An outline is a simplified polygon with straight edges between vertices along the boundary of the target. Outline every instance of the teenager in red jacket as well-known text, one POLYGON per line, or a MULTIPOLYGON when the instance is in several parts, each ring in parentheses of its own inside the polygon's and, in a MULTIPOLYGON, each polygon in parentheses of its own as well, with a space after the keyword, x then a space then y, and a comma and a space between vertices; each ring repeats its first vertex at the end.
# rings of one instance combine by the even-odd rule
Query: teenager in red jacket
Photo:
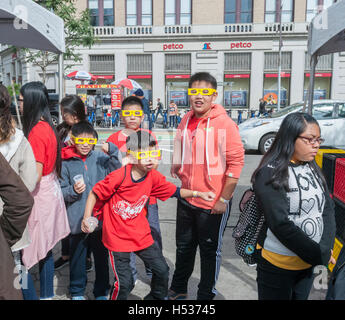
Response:
POLYGON ((217 97, 217 80, 208 73, 201 72, 194 75, 190 79, 188 92, 191 106, 191 111, 184 116, 177 130, 174 144, 173 161, 171 169, 172 176, 181 180, 183 188, 193 189, 197 186, 200 191, 211 191, 217 195, 210 203, 200 199, 182 199, 178 201, 176 235, 176 262, 175 271, 169 293, 169 300, 186 299, 188 282, 193 271, 196 252, 198 245, 200 250, 201 270, 201 277, 198 289, 197 299, 204 300, 211 300, 216 294, 215 285, 220 271, 222 238, 230 212, 232 196, 239 178, 244 162, 244 151, 238 128, 222 106, 214 103, 217 97))

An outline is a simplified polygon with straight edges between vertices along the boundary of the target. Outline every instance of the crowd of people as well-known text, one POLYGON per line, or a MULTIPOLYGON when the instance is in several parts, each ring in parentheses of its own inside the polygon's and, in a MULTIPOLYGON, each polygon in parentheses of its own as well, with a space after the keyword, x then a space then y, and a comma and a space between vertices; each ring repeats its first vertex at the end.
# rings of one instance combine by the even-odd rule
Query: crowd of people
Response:
MULTIPOLYGON (((143 260, 147 274, 151 279, 150 291, 143 299, 148 300, 188 300, 188 283, 194 269, 196 253, 199 247, 201 271, 197 294, 197 300, 212 300, 217 293, 216 285, 220 270, 223 235, 229 218, 233 197, 244 163, 244 151, 237 125, 227 114, 223 106, 217 104, 217 81, 210 73, 200 72, 190 78, 188 91, 191 109, 182 119, 177 127, 170 174, 181 181, 181 187, 176 186, 157 170, 162 154, 152 128, 149 106, 141 90, 123 100, 120 110, 124 128, 112 134, 98 151, 94 148, 98 141, 97 132, 85 118, 85 106, 77 95, 66 96, 60 103, 63 121, 57 128, 52 124, 48 104, 49 100, 46 87, 40 82, 31 82, 24 85, 20 90, 19 105, 23 121, 23 130, 18 129, 10 113, 11 100, 6 88, 0 84, 0 196, 2 200, 0 208, 0 249, 4 258, 4 267, 0 271, 0 299, 53 299, 54 295, 53 279, 54 270, 69 262, 69 293, 72 300, 84 300, 87 278, 87 268, 92 253, 95 266, 94 297, 98 300, 126 300, 136 284, 136 256, 143 260), (169 286, 169 268, 164 256, 157 200, 164 201, 172 197, 177 198, 176 227, 176 260, 171 282, 169 286), (40 288, 37 295, 31 276, 32 267, 39 264, 40 288), (19 286, 14 286, 14 266, 25 276, 19 286), (52 250, 61 240, 61 257, 54 263, 52 250), (109 279, 109 267, 114 272, 114 279, 109 279)), ((313 117, 302 113, 294 113, 285 118, 272 145, 253 174, 252 184, 266 219, 256 247, 258 299, 307 299, 311 288, 313 266, 334 263, 332 252, 335 235, 334 209, 324 178, 314 159, 322 141, 319 125, 313 117)), ((170 125, 175 126, 177 107, 172 101, 169 107, 170 125)), ((163 105, 158 98, 156 119, 162 113, 163 105)))

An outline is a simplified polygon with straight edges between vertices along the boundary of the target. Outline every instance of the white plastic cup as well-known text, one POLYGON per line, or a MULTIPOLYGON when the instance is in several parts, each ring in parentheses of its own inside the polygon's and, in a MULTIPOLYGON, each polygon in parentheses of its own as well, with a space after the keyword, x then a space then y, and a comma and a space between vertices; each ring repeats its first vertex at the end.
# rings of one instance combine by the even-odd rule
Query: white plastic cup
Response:
POLYGON ((98 219, 94 217, 92 217, 92 216, 88 218, 87 221, 88 227, 90 232, 93 232, 96 228, 98 225, 98 219))
POLYGON ((84 184, 84 179, 82 174, 79 174, 75 176, 74 175, 73 179, 75 183, 76 183, 80 182, 84 184))

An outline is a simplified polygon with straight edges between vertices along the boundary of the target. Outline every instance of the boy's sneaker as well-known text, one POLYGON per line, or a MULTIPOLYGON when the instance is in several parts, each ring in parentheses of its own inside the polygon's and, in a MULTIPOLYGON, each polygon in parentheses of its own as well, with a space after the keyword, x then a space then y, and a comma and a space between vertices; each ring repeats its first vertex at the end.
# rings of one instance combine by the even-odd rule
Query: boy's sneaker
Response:
POLYGON ((89 272, 93 270, 93 265, 92 260, 91 258, 87 258, 86 261, 86 271, 89 272))
POLYGON ((187 300, 187 293, 177 293, 170 289, 169 288, 168 295, 168 300, 187 300))
POLYGON ((86 300, 84 296, 73 296, 72 295, 71 300, 86 300))
POLYGON ((54 263, 54 269, 57 270, 61 269, 69 264, 69 260, 68 259, 66 260, 61 257, 56 261, 54 263))

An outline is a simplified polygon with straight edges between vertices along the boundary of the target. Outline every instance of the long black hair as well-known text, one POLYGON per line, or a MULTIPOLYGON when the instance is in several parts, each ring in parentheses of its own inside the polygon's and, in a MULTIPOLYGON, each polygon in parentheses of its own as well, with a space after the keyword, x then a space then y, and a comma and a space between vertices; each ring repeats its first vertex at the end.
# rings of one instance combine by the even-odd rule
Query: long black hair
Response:
MULTIPOLYGON (((77 117, 79 121, 83 121, 86 120, 85 107, 84 103, 78 95, 68 95, 62 99, 60 103, 61 107, 62 108, 64 113, 68 113, 72 115, 77 117)), ((61 142, 62 143, 64 142, 67 136, 70 131, 72 126, 71 126, 64 121, 62 123, 58 125, 56 129, 57 129, 58 135, 61 142)))
POLYGON ((55 128, 52 122, 49 107, 49 97, 48 92, 46 87, 43 83, 38 81, 36 81, 27 83, 21 87, 20 92, 23 97, 23 131, 26 138, 28 138, 29 135, 34 126, 41 120, 42 120, 48 123, 54 132, 56 138, 57 144, 57 155, 55 165, 56 173, 60 178, 61 172, 61 161, 60 142, 55 128))
MULTIPOLYGON (((315 118, 306 113, 297 112, 289 114, 285 117, 282 123, 274 141, 271 147, 263 157, 258 167, 254 172, 250 181, 254 184, 257 173, 260 169, 270 164, 274 167, 271 179, 268 183, 272 183, 273 187, 277 189, 283 186, 286 191, 289 191, 288 178, 288 168, 295 150, 295 140, 305 131, 308 124, 314 124, 319 125, 315 118)), ((326 182, 320 169, 314 160, 308 163, 320 179, 326 191, 326 182)))

